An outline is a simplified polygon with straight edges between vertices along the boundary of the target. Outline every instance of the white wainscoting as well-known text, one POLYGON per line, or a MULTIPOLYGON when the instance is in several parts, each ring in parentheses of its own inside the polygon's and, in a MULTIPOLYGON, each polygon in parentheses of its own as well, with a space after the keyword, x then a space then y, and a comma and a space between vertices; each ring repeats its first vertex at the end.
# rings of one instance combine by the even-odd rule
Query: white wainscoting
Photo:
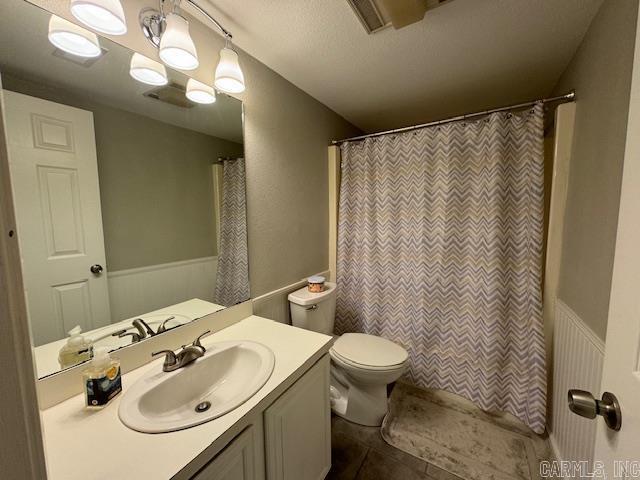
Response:
MULTIPOLYGON (((259 316, 277 321, 281 323, 289 324, 291 323, 288 299, 288 294, 305 286, 307 282, 306 278, 299 281, 268 293, 258 297, 252 300, 254 314, 259 316)), ((329 279, 329 271, 325 271, 317 274, 329 279)))
POLYGON ((577 461, 593 461, 595 436, 597 421, 584 418, 572 413, 568 408, 567 393, 569 389, 580 389, 592 392, 594 396, 600 396, 601 381, 605 344, 566 304, 556 298, 555 312, 554 347, 553 417, 550 426, 550 440, 558 460, 577 461))
POLYGON ((168 305, 175 304, 193 298, 197 298, 208 301, 213 302, 217 269, 217 257, 204 257, 200 258, 132 269, 109 272, 108 277, 111 317, 116 321, 158 309, 168 305))

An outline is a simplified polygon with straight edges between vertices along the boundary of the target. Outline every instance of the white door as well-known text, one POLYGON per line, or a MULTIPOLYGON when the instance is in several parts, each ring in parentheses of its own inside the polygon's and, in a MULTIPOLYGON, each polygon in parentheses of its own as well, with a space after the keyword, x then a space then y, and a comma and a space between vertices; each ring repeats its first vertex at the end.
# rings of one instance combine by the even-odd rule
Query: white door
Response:
POLYGON ((35 346, 60 339, 76 324, 87 330, 110 324, 110 318, 103 232, 101 213, 93 116, 90 112, 16 93, 2 90, 10 168, 29 317, 35 346), (103 272, 96 267, 91 271, 93 265, 101 265, 103 272))
POLYGON ((610 300, 605 356, 601 392, 612 392, 619 400, 622 416, 621 430, 616 432, 608 428, 602 420, 598 418, 595 459, 604 463, 608 478, 640 478, 640 43, 637 37, 636 42, 628 125, 614 266, 610 300))

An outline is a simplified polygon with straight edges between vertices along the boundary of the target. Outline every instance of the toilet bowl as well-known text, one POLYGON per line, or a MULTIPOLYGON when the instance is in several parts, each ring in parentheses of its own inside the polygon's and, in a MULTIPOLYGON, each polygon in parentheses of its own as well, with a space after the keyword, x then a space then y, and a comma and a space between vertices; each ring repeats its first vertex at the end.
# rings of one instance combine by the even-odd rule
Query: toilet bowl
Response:
MULTIPOLYGON (((387 385, 399 379, 405 370, 408 355, 404 348, 384 338, 360 333, 346 333, 336 339, 330 351, 331 363, 331 407, 336 414, 352 422, 369 426, 380 426, 388 410, 387 385)), ((326 290, 320 293, 312 293, 305 287, 288 295, 291 308, 292 324, 297 327, 332 335, 335 316, 335 283, 325 283, 326 290)))

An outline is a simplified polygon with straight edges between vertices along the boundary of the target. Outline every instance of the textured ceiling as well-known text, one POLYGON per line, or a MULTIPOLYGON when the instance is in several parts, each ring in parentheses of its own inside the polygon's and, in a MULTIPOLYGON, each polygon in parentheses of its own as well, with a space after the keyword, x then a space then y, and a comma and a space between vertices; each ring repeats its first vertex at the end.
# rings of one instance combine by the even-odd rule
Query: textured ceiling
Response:
POLYGON ((366 132, 403 126, 541 97, 549 93, 576 50, 602 0, 454 0, 428 12, 422 21, 399 30, 389 28, 369 36, 345 0, 200 0, 204 6, 232 32, 237 45, 366 132))

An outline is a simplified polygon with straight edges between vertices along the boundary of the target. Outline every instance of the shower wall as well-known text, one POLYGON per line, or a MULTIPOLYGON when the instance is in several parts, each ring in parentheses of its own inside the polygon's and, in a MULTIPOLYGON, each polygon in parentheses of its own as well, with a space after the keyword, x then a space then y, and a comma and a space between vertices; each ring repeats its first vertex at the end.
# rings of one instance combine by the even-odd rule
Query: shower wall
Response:
POLYGON ((554 89, 553 95, 576 89, 576 121, 568 196, 564 246, 561 259, 559 296, 600 338, 605 339, 611 282, 627 121, 638 4, 637 0, 604 1, 589 28, 580 47, 554 89))
MULTIPOLYGON (((560 105, 556 108, 553 122, 545 138, 545 241, 545 262, 543 292, 543 313, 547 356, 548 376, 548 386, 554 385, 552 376, 554 355, 553 342, 555 309, 558 293, 558 288, 564 231, 566 204, 570 162, 574 132, 576 104, 573 102, 560 105)), ((548 406, 550 407, 553 394, 551 388, 548 392, 548 406)))

